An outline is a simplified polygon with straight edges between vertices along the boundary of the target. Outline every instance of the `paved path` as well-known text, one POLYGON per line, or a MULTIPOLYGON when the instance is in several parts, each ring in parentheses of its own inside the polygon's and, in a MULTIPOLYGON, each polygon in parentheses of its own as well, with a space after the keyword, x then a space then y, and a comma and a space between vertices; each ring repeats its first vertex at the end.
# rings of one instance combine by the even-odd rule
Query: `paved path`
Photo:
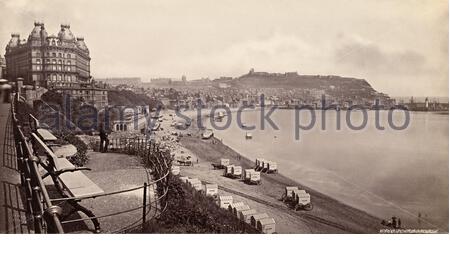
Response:
POLYGON ((15 149, 13 141, 12 132, 9 116, 10 105, 8 104, 0 103, 0 185, 0 233, 30 233, 28 229, 26 219, 21 192, 20 191, 20 176, 17 170, 15 158, 15 149))
MULTIPOLYGON (((138 157, 124 154, 112 153, 101 153, 92 151, 88 153, 89 161, 86 166, 93 171, 83 171, 90 179, 106 192, 110 192, 128 189, 135 187, 141 186, 146 182, 150 182, 150 177, 138 157)), ((121 193, 115 195, 86 200, 82 200, 81 204, 94 212, 95 216, 101 216, 122 211, 136 208, 142 206, 143 202, 143 188, 129 192, 121 193)), ((142 207, 136 210, 113 216, 99 219, 103 233, 119 232, 132 226, 141 224, 142 214, 142 207)), ((78 232, 87 233, 93 229, 93 224, 89 221, 82 223, 77 223, 65 228, 65 232, 78 232)), ((154 191, 152 187, 148 193, 148 197, 153 200, 154 196, 154 191)), ((147 220, 154 214, 155 209, 153 207, 149 212, 147 220)))

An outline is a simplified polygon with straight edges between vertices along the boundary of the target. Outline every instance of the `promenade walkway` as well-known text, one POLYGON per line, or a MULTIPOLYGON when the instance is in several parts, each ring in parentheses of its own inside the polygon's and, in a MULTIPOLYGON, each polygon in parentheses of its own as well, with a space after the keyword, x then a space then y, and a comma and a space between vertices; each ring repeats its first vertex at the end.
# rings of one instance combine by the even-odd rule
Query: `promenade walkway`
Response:
POLYGON ((30 233, 28 229, 26 216, 21 193, 20 190, 20 176, 17 170, 15 156, 15 150, 13 137, 9 115, 10 105, 6 103, 0 103, 0 183, 0 233, 13 233, 17 234, 30 233))
MULTIPOLYGON (((18 234, 31 233, 28 228, 23 197, 20 187, 20 176, 17 168, 14 141, 9 115, 10 105, 1 103, 0 108, 0 212, 0 233, 7 233, 18 234)), ((106 192, 118 191, 140 186, 145 182, 151 182, 151 177, 147 169, 143 168, 140 157, 116 153, 100 153, 91 151, 88 153, 89 159, 87 166, 93 170, 83 172, 106 192)), ((140 189, 135 191, 127 192, 121 194, 90 199, 82 201, 83 205, 90 209, 98 216, 111 214, 129 209, 133 211, 99 219, 104 233, 121 232, 138 225, 142 222, 142 209, 132 210, 142 205, 143 201, 143 191, 140 189)), ((68 233, 88 233, 92 231, 91 220, 87 220, 63 225, 64 231, 68 233)), ((50 195, 54 198, 59 198, 50 181, 46 178, 45 182, 50 195)), ((151 186, 147 194, 148 201, 155 199, 155 186, 151 186)), ((154 205, 147 210, 148 220, 156 211, 154 205)), ((76 213, 67 219, 85 219, 84 215, 76 213)))
MULTIPOLYGON (((83 171, 90 179, 106 192, 118 191, 132 188, 140 186, 151 181, 151 177, 147 169, 144 168, 139 157, 125 154, 113 153, 103 153, 88 151, 89 161, 85 166, 92 169, 92 171, 83 171)), ((82 204, 93 211, 96 216, 104 215, 135 208, 141 206, 143 202, 143 191, 140 189, 135 191, 127 192, 121 194, 97 198, 83 201, 82 204)), ((120 232, 138 225, 142 222, 142 208, 129 212, 99 219, 103 233, 109 233, 120 232)), ((77 232, 87 233, 88 228, 92 228, 90 220, 83 223, 68 224, 64 228, 66 233, 77 232)), ((149 190, 147 198, 152 201, 155 196, 153 186, 149 190)), ((155 213, 154 206, 148 210, 148 216, 155 213)))

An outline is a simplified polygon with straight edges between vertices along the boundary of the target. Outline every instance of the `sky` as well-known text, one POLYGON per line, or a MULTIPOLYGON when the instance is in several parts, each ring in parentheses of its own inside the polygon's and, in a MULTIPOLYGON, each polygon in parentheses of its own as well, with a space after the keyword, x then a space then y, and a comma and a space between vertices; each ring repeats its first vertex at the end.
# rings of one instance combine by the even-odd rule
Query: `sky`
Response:
POLYGON ((228 0, 99 0, 0 0, 0 54, 4 55, 4 49, 10 38, 10 33, 20 33, 22 38, 27 38, 33 27, 34 21, 44 21, 48 34, 57 34, 61 23, 69 23, 75 36, 83 36, 91 54, 91 73, 94 78, 117 77, 141 77, 145 82, 151 78, 166 77, 179 79, 185 74, 188 80, 205 77, 238 76, 245 74, 253 67, 256 71, 279 72, 296 71, 300 74, 336 75, 366 79, 377 90, 393 96, 448 96, 448 2, 443 0, 239 0, 232 1, 228 0))

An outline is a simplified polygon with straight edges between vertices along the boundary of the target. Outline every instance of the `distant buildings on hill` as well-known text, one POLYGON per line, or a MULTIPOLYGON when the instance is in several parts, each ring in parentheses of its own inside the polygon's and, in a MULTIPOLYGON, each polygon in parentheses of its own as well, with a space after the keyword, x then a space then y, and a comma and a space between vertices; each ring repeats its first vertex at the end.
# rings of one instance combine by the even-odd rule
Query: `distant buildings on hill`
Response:
POLYGON ((98 78, 95 80, 112 86, 114 86, 113 87, 121 85, 130 85, 137 86, 141 84, 142 82, 141 78, 139 77, 113 77, 111 78, 98 78))

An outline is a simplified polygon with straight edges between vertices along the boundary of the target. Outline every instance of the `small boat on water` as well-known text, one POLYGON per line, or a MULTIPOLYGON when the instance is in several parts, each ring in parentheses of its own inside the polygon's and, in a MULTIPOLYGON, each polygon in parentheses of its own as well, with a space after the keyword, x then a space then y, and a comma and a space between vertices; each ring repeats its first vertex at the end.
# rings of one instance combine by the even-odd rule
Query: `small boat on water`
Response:
POLYGON ((252 139, 252 133, 248 132, 247 132, 245 136, 246 139, 252 139))
POLYGON ((222 120, 225 116, 224 112, 219 112, 217 116, 215 117, 215 121, 219 122, 223 121, 222 120))
POLYGON ((210 129, 205 130, 202 134, 202 139, 209 139, 214 136, 214 134, 212 130, 210 129))

